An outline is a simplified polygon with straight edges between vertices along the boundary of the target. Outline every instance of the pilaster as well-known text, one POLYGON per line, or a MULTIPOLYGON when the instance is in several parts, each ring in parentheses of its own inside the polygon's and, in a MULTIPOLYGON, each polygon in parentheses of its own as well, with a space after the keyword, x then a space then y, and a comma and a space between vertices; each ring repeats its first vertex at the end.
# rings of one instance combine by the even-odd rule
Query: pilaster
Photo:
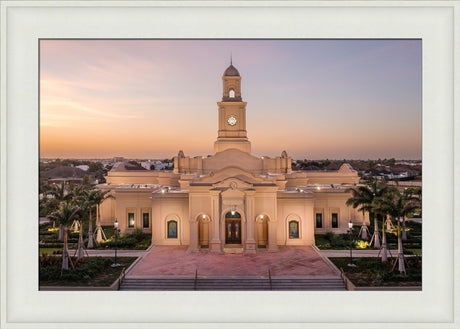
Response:
POLYGON ((254 198, 255 190, 250 190, 245 192, 246 204, 246 209, 245 213, 246 217, 246 240, 244 246, 244 253, 256 253, 256 242, 254 238, 254 198))
POLYGON ((210 251, 220 253, 222 252, 222 242, 220 236, 220 191, 210 191, 211 197, 211 203, 212 203, 211 207, 212 211, 212 237, 210 243, 209 242, 210 251))
POLYGON ((190 226, 190 241, 188 251, 190 252, 194 252, 199 251, 199 247, 198 242, 199 244, 198 237, 198 221, 191 218, 189 222, 190 226))

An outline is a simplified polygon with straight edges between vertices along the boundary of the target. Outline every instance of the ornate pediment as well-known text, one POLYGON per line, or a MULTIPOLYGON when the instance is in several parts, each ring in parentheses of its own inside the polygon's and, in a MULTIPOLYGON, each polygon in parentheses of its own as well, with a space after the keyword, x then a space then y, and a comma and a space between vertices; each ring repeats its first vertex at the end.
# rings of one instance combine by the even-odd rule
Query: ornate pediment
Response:
POLYGON ((209 174, 196 179, 193 179, 190 185, 210 185, 218 187, 230 187, 231 181, 234 181, 237 185, 242 186, 245 184, 246 188, 251 188, 255 185, 270 185, 275 184, 275 180, 272 178, 267 178, 256 175, 237 167, 229 166, 218 171, 209 173, 209 174))
POLYGON ((254 185, 249 183, 233 177, 231 177, 219 182, 215 184, 213 184, 213 188, 223 189, 238 190, 243 190, 252 189, 254 185))

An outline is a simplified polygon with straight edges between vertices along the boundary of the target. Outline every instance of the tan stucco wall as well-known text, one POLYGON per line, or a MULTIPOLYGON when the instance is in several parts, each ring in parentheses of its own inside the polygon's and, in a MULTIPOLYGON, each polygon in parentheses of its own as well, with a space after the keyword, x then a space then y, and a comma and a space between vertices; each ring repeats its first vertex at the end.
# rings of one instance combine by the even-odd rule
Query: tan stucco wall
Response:
POLYGON ((181 193, 174 194, 172 193, 167 193, 163 195, 158 194, 153 196, 152 203, 152 216, 153 220, 152 231, 152 244, 161 245, 188 245, 190 241, 189 203, 187 194, 181 193), (178 221, 178 235, 177 239, 167 238, 167 221, 170 219, 178 221))
MULTIPOLYGON (((363 221, 363 217, 362 213, 351 207, 346 206, 346 201, 351 197, 351 193, 323 192, 316 192, 315 194, 314 212, 313 216, 314 220, 314 225, 316 225, 315 220, 316 213, 323 213, 323 228, 315 228, 315 232, 319 234, 331 231, 335 233, 346 233, 348 229, 348 225, 350 218, 355 225, 360 225, 363 221), (332 228, 332 213, 338 213, 338 228, 332 228)), ((369 221, 368 215, 366 215, 365 219, 368 225, 369 221)))
POLYGON ((280 245, 310 245, 314 244, 313 210, 314 200, 309 197, 305 197, 300 195, 297 197, 293 196, 289 196, 289 198, 278 198, 278 210, 277 233, 277 243, 280 245), (288 221, 297 219, 300 221, 299 234, 299 239, 290 239, 288 229, 288 221))
POLYGON ((117 219, 119 223, 119 228, 122 233, 128 233, 132 232, 136 229, 142 229, 147 232, 151 232, 152 222, 152 217, 150 214, 150 226, 147 230, 142 228, 143 224, 142 213, 147 212, 151 214, 151 202, 150 197, 151 195, 151 191, 136 192, 126 191, 118 192, 114 194, 116 202, 115 213, 117 219), (128 212, 134 213, 134 219, 135 221, 133 229, 128 227, 128 212))

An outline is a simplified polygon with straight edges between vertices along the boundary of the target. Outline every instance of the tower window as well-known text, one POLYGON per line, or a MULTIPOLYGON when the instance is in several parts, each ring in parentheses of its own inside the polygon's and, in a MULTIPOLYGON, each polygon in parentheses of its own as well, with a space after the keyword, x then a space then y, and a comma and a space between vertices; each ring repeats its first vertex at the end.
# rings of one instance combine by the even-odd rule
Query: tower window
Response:
POLYGON ((235 92, 232 88, 229 92, 229 98, 235 98, 235 92))

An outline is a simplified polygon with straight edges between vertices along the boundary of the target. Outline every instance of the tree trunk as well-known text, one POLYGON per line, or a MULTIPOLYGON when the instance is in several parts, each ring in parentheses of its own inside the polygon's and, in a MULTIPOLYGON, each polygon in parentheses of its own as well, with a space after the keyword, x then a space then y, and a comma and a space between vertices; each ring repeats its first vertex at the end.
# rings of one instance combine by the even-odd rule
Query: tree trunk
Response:
POLYGON ((382 244, 381 253, 382 253, 381 257, 382 263, 386 263, 388 261, 387 248, 386 236, 385 229, 385 221, 383 222, 382 239, 382 244))
POLYGON ((65 228, 64 231, 64 244, 62 256, 62 270, 68 270, 69 268, 69 258, 67 240, 67 228, 65 228))
POLYGON ((106 240, 106 237, 104 232, 100 223, 100 216, 99 205, 97 205, 97 213, 96 232, 96 242, 99 244, 105 240, 106 240))
POLYGON ((64 228, 63 224, 60 224, 59 228, 58 239, 59 241, 63 241, 64 239, 64 228))
POLYGON ((361 228, 361 236, 362 240, 367 240, 368 238, 367 234, 367 230, 368 230, 366 225, 364 221, 361 228))
POLYGON ((380 241, 379 236, 378 223, 377 216, 374 216, 374 247, 376 248, 380 248, 380 241))
MULTIPOLYGON (((84 230, 80 229, 79 231, 79 237, 77 251, 77 258, 78 260, 84 257, 84 251, 83 238, 82 231, 84 230)), ((80 221, 80 227, 81 229, 82 228, 82 224, 80 221)))
POLYGON ((401 234, 400 223, 398 219, 398 260, 397 258, 398 265, 398 269, 400 273, 406 273, 404 261, 403 249, 402 244, 402 239, 401 234))
POLYGON ((390 221, 387 217, 386 224, 387 229, 386 227, 387 230, 391 230, 392 229, 391 224, 391 219, 390 221))
POLYGON ((88 241, 87 248, 90 249, 94 248, 93 242, 94 240, 92 227, 92 223, 91 208, 90 209, 89 223, 88 234, 88 241))
POLYGON ((97 225, 96 228, 96 241, 98 244, 102 242, 103 242, 102 233, 102 227, 99 225, 97 225))
POLYGON ((402 240, 405 240, 403 241, 407 240, 406 230, 405 219, 403 216, 402 227, 402 240))

